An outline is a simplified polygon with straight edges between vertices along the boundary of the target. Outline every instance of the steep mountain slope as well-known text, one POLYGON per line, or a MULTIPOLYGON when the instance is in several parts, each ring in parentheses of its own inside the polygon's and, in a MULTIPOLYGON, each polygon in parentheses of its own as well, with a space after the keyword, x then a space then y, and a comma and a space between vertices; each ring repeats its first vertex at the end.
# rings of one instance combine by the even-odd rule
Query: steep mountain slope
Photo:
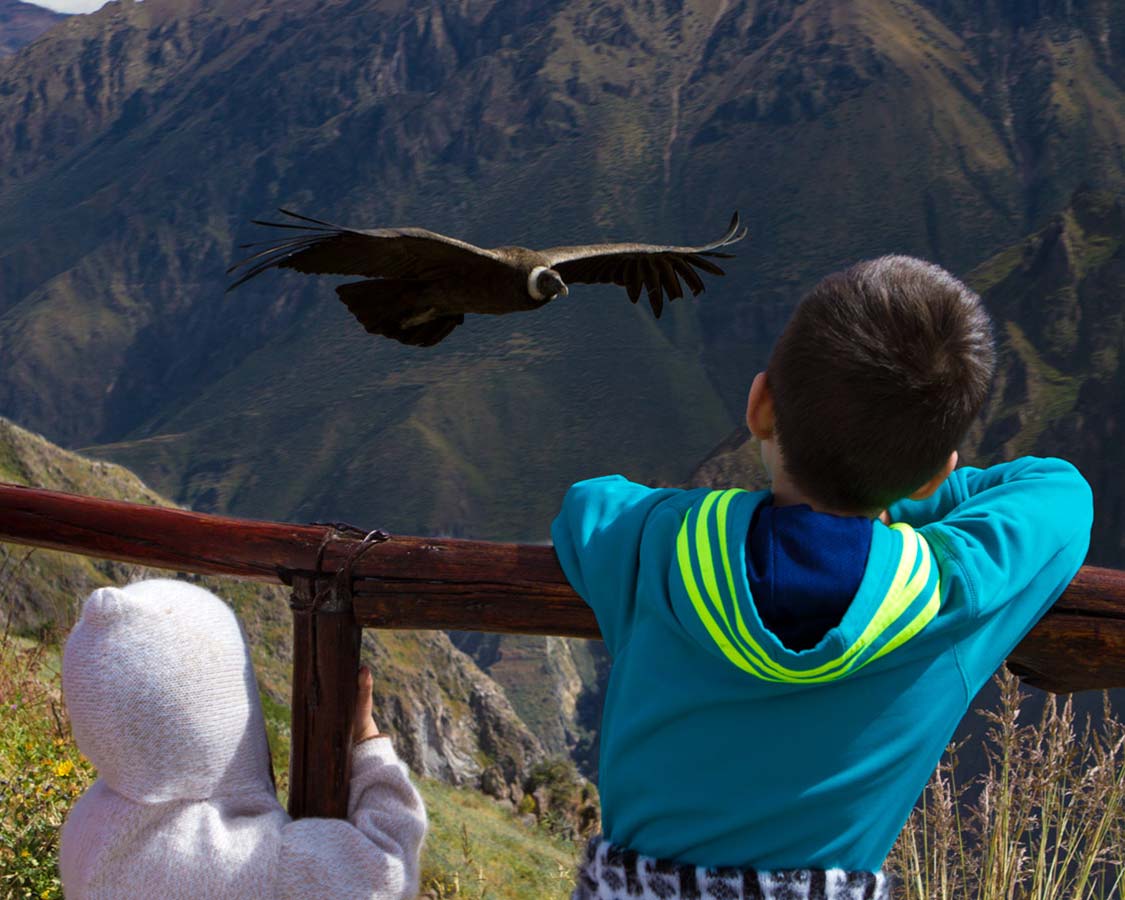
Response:
POLYGON ((1084 176, 1111 187, 1122 184, 1119 10, 1095 3, 993 16, 988 29, 961 7, 917 2, 693 2, 653 7, 637 2, 406 5, 386 0, 300 0, 278 7, 245 0, 120 2, 59 28, 0 74, 0 353, 0 410, 72 446, 101 445, 183 502, 258 514, 373 518, 393 528, 541 538, 554 495, 580 475, 615 469, 676 482, 729 428, 754 360, 762 357, 801 286, 841 261, 885 249, 924 253, 962 270, 1029 230, 1084 176), (252 231, 245 222, 279 203, 357 223, 418 222, 483 243, 642 236, 671 240, 705 239, 737 205, 753 226, 729 279, 655 323, 612 292, 585 289, 537 314, 471 323, 435 352, 415 352, 367 338, 338 306, 326 282, 274 276, 221 300, 222 268, 252 231))
POLYGON ((42 7, 16 0, 0 0, 0 57, 8 56, 37 38, 50 27, 62 20, 65 16, 42 7))
POLYGON ((593 775, 597 770, 596 747, 601 721, 602 694, 610 663, 603 642, 550 637, 453 632, 450 636, 454 644, 470 656, 484 672, 501 685, 517 713, 542 742, 550 754, 571 756, 586 775, 593 775))
MULTIPOLYGON (((377 719, 396 739, 398 750, 415 772, 458 785, 478 786, 483 773, 491 767, 501 778, 491 777, 493 794, 522 781, 532 766, 546 756, 543 747, 513 711, 502 690, 440 632, 395 633, 366 631, 363 652, 375 675, 375 707, 377 719)), ((76 617, 81 599, 97 586, 149 577, 170 577, 167 572, 73 555, 0 543, 0 630, 40 635, 49 640, 68 629, 76 617)), ((62 450, 43 439, 0 419, 0 480, 153 505, 169 505, 126 469, 62 450)), ((232 602, 247 632, 267 712, 275 729, 287 729, 291 656, 291 618, 284 589, 225 579, 181 576, 200 583, 232 602)))

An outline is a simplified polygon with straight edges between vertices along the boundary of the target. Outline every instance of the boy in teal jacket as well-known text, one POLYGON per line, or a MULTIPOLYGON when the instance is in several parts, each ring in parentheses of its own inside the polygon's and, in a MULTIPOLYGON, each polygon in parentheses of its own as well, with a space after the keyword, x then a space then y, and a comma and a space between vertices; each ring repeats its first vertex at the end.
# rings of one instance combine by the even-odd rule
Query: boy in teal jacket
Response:
POLYGON ((603 836, 590 843, 574 898, 659 898, 663 900, 833 900, 890 897, 883 862, 973 697, 1074 577, 1087 553, 1093 510, 1089 485, 1067 461, 1027 457, 985 469, 957 466, 957 449, 988 394, 995 365, 990 323, 977 295, 939 267, 909 257, 882 257, 825 278, 803 299, 749 393, 747 420, 771 478, 771 491, 652 489, 613 475, 574 484, 551 528, 557 555, 572 586, 592 606, 613 662, 603 715, 599 783, 603 806, 603 836))

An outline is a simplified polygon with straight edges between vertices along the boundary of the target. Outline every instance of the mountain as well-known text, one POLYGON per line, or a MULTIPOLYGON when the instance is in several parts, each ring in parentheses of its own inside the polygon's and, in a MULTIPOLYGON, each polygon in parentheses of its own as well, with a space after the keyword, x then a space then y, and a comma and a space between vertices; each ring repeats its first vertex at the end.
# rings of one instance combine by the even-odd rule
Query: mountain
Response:
POLYGON ((552 637, 454 632, 449 635, 455 646, 467 653, 486 674, 502 686, 515 711, 542 742, 548 754, 572 757, 583 773, 593 775, 597 770, 597 733, 600 728, 603 693, 611 661, 602 642, 552 637))
MULTIPOLYGON (((1121 195, 1083 188, 1075 192, 1067 208, 1051 217, 1042 229, 1004 249, 965 276, 967 283, 979 292, 994 321, 998 345, 997 376, 989 399, 960 452, 967 464, 988 465, 1021 455, 1062 456, 1074 462, 1092 485, 1095 501, 1095 520, 1089 563, 1125 569, 1125 493, 1119 475, 1123 459, 1118 425, 1125 420, 1125 218, 1121 195)), ((742 425, 717 446, 688 479, 690 485, 759 487, 767 484, 754 441, 742 425)))
POLYGON ((19 0, 0 0, 0 59, 13 54, 23 46, 33 41, 49 28, 64 18, 62 14, 19 0))
POLYGON ((844 261, 888 249, 924 254, 963 272, 1045 222, 1083 178, 1112 189, 1122 185, 1121 11, 1096 2, 984 13, 956 4, 864 0, 496 3, 300 0, 278 6, 248 0, 121 2, 60 25, 0 73, 0 411, 60 441, 126 463, 180 503, 259 516, 364 520, 394 530, 540 540, 565 484, 585 475, 614 470, 650 480, 680 481, 736 421, 746 385, 803 286, 844 261), (587 287, 534 314, 472 321, 434 351, 405 348, 364 335, 334 298, 330 281, 283 274, 257 280, 225 299, 223 268, 255 233, 248 220, 281 205, 355 224, 422 224, 481 243, 547 244, 582 239, 704 240, 738 207, 751 226, 751 238, 702 299, 675 303, 658 323, 615 291, 587 287))

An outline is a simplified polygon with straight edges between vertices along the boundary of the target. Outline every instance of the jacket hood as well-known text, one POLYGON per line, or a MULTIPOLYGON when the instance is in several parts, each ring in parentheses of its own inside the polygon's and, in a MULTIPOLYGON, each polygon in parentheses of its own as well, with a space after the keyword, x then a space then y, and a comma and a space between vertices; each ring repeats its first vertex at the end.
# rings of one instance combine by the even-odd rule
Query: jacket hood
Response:
POLYGON ((831 629, 814 648, 798 651, 790 650, 764 625, 754 605, 747 577, 744 547, 753 511, 769 494, 735 489, 703 492, 681 520, 668 576, 671 605, 680 624, 704 649, 760 680, 795 685, 807 685, 848 678, 913 638, 936 616, 940 606, 939 571, 926 540, 907 524, 886 525, 875 521, 867 566, 856 595, 839 625, 831 629))
POLYGON ((140 582, 121 589, 107 587, 94 591, 86 600, 79 620, 66 643, 63 662, 63 689, 77 744, 98 770, 99 777, 115 792, 138 803, 205 799, 263 788, 272 794, 268 749, 256 681, 244 635, 232 610, 211 592, 187 583, 162 579, 140 582))

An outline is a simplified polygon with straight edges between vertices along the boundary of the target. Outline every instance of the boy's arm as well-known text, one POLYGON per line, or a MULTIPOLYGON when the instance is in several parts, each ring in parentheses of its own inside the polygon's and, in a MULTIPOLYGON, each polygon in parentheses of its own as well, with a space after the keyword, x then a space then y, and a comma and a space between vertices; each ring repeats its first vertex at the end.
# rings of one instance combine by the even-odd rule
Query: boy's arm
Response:
POLYGON ((920 529, 939 557, 943 581, 959 583, 974 628, 958 646, 958 656, 964 669, 970 693, 977 691, 1061 594, 1082 565, 1088 548, 1093 516, 1092 494, 1089 485, 1073 465, 1060 459, 1027 457, 981 470, 968 467, 956 470, 936 496, 924 501, 902 501, 889 509, 893 521, 903 521, 920 529))
POLYGON ((633 483, 618 474, 578 482, 570 488, 564 498, 560 512, 552 524, 551 532, 557 557, 571 585, 594 611, 608 650, 613 656, 626 640, 634 611, 641 539, 649 515, 664 500, 683 491, 673 488, 657 489, 633 483))
POLYGON ((955 469, 936 492, 925 500, 903 499, 891 505, 888 510, 892 522, 905 522, 916 529, 945 519, 961 507, 972 502, 991 504, 998 495, 978 496, 994 489, 1014 486, 1022 493, 1028 490, 1052 492, 1059 487, 1066 491, 1085 481, 1072 464, 1062 459, 1028 456, 982 469, 966 465, 955 469))
POLYGON ((427 823, 423 802, 412 784, 406 766, 397 758, 389 737, 383 736, 363 741, 354 748, 347 820, 310 818, 292 822, 283 828, 281 856, 278 863, 278 896, 285 898, 332 897, 365 898, 369 900, 411 900, 418 890, 420 849, 427 823))

